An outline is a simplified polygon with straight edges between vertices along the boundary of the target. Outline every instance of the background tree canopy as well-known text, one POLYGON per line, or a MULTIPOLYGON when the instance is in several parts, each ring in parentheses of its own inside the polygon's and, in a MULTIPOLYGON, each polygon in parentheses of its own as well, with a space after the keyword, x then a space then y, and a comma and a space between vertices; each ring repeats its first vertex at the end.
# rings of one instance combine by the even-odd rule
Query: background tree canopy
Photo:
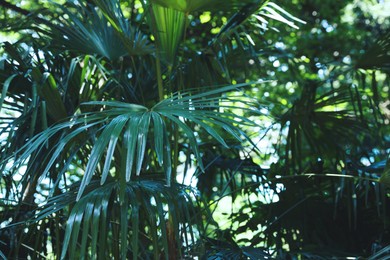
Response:
POLYGON ((1 88, 0 107, 0 258, 11 259, 327 259, 334 257, 340 259, 387 259, 390 254, 390 158, 390 18, 390 1, 368 0, 323 1, 313 0, 275 1, 255 0, 198 0, 60 1, 56 2, 0 0, 0 84, 1 88))

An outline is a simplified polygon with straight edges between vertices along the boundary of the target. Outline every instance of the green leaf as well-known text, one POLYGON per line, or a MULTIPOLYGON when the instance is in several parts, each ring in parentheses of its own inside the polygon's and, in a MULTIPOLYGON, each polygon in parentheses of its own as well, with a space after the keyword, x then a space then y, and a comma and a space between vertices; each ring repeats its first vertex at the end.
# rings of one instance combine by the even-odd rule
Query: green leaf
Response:
POLYGON ((162 59, 167 61, 169 64, 173 64, 175 60, 177 51, 183 35, 185 28, 186 21, 186 17, 184 13, 180 11, 174 9, 168 8, 161 6, 152 4, 151 7, 152 23, 153 33, 156 38, 158 54, 161 55, 162 59))
POLYGON ((129 55, 133 56, 138 55, 145 55, 150 54, 154 52, 154 46, 150 42, 147 35, 145 35, 139 30, 133 27, 124 16, 119 3, 114 1, 93 0, 108 21, 111 26, 115 29, 115 34, 119 38, 126 49, 129 55))
POLYGON ((124 120, 119 123, 114 123, 116 124, 111 134, 110 140, 108 145, 106 157, 102 174, 101 180, 101 184, 104 184, 108 175, 110 168, 112 159, 114 158, 113 156, 117 141, 118 141, 119 136, 123 129, 126 123, 126 120, 124 120))
POLYGON ((150 112, 148 112, 143 114, 138 125, 138 130, 139 128, 137 139, 137 155, 136 160, 137 164, 136 167, 136 171, 135 171, 137 176, 140 174, 143 161, 146 147, 146 144, 149 127, 150 121, 150 112))
POLYGON ((47 110, 49 114, 54 120, 59 121, 67 117, 67 113, 60 93, 56 82, 54 78, 50 73, 46 72, 42 74, 38 68, 34 67, 31 74, 35 82, 39 82, 38 87, 38 95, 43 98, 46 102, 47 106, 47 110))
POLYGON ((155 150, 157 157, 158 163, 162 166, 164 162, 163 158, 164 150, 164 141, 166 134, 167 136, 165 124, 163 120, 159 114, 155 112, 151 112, 152 120, 153 120, 154 138, 155 150))
MULTIPOLYGON (((93 176, 101 157, 102 157, 105 148, 110 141, 111 137, 118 138, 118 136, 124 127, 128 120, 128 117, 122 115, 113 119, 104 129, 102 133, 96 141, 94 145, 87 165, 85 171, 80 187, 77 198, 77 200, 80 198, 85 188, 89 183, 93 176)), ((108 174, 105 172, 104 180, 108 174)))
POLYGON ((132 104, 116 101, 91 101, 89 102, 85 102, 81 104, 84 105, 95 105, 111 107, 117 108, 121 108, 125 109, 122 111, 135 112, 145 112, 149 110, 145 107, 141 105, 136 104, 132 104))
POLYGON ((122 260, 127 258, 128 234, 128 219, 130 218, 128 215, 129 206, 128 205, 128 196, 125 196, 123 202, 120 207, 120 211, 121 215, 120 220, 120 228, 121 226, 120 233, 121 256, 122 260))
POLYGON ((126 168, 125 166, 126 172, 126 181, 130 181, 134 162, 134 158, 136 149, 138 132, 138 126, 140 117, 138 116, 133 116, 130 120, 127 127, 126 131, 124 135, 124 146, 126 149, 126 168))
POLYGON ((156 204, 158 216, 159 225, 161 233, 161 237, 162 237, 164 251, 165 257, 166 260, 169 260, 169 250, 167 229, 167 225, 170 225, 166 222, 169 221, 165 219, 165 216, 163 208, 163 204, 159 194, 153 197, 156 201, 156 204))
POLYGON ((192 130, 184 123, 179 119, 175 117, 170 114, 164 112, 160 113, 163 115, 176 124, 177 124, 180 129, 183 130, 189 140, 191 148, 195 155, 198 160, 199 165, 202 170, 204 170, 203 163, 202 165, 201 155, 198 146, 196 138, 192 130))
POLYGON ((11 83, 13 79, 17 76, 19 75, 15 74, 10 76, 5 80, 5 82, 3 84, 1 96, 0 101, 0 110, 2 109, 4 100, 7 95, 8 90, 11 83))
POLYGON ((120 9, 119 4, 114 4, 111 0, 109 9, 106 3, 97 0, 100 10, 85 7, 81 4, 67 3, 67 6, 56 5, 64 14, 50 23, 46 23, 44 29, 48 26, 49 30, 46 32, 58 48, 63 48, 85 54, 97 54, 114 61, 125 55, 143 55, 152 53, 154 50, 147 37, 130 25, 124 17, 120 9))
POLYGON ((87 246, 87 242, 89 234, 90 225, 91 215, 93 214, 94 208, 94 204, 96 204, 92 202, 88 202, 85 208, 85 214, 83 223, 82 236, 80 252, 80 256, 83 260, 86 254, 87 246))
POLYGON ((139 228, 140 222, 140 217, 139 210, 140 212, 139 202, 143 199, 139 198, 138 194, 135 194, 135 196, 128 196, 131 198, 129 198, 131 205, 131 218, 132 226, 131 224, 132 230, 132 243, 133 259, 138 259, 139 237, 140 232, 139 228))
MULTIPOLYGON (((88 192, 84 197, 77 201, 73 207, 67 222, 62 252, 61 259, 65 259, 68 251, 70 253, 69 257, 74 260, 74 254, 79 251, 77 249, 77 244, 81 223, 84 222, 82 226, 88 229, 82 231, 82 240, 80 252, 88 252, 92 257, 96 258, 96 252, 99 230, 104 229, 106 224, 105 219, 100 220, 107 217, 108 201, 113 191, 117 186, 115 182, 107 183, 104 186, 98 187, 95 181, 91 186, 92 190, 88 188, 88 192), (83 241, 87 241, 89 236, 91 237, 90 252, 88 243, 83 243, 83 241), (99 226, 104 223, 103 227, 99 226), (91 228, 89 229, 89 224, 91 228)), ((52 210, 57 206, 54 202, 47 208, 52 210)), ((73 202, 75 201, 74 192, 72 191, 71 195, 73 198, 73 202)), ((101 239, 107 240, 109 238, 105 237, 101 239)), ((104 235, 101 232, 100 235, 104 235)))

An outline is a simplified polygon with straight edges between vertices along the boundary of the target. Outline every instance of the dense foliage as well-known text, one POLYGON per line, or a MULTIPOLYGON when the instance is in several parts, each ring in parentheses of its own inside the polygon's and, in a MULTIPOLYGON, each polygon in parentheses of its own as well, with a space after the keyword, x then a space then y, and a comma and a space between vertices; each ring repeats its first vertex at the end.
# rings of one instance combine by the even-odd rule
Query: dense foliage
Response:
POLYGON ((361 1, 301 0, 272 2, 261 0, 150 0, 108 1, 102 0, 49 2, 0 0, 0 20, 2 43, 0 51, 0 143, 0 259, 85 259, 328 259, 332 257, 368 257, 372 259, 384 259, 390 255, 389 203, 390 199, 390 98, 390 3, 386 1, 361 1))

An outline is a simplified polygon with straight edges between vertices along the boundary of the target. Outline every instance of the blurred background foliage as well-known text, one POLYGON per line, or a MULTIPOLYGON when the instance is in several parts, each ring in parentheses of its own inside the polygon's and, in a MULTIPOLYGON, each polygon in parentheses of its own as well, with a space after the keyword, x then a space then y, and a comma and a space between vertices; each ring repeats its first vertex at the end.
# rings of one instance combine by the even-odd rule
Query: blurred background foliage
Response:
MULTIPOLYGON (((92 1, 57 2, 0 0, 1 53, 0 63, 1 101, 1 153, 0 258, 78 258, 85 257, 159 259, 329 259, 333 257, 340 259, 387 259, 390 254, 389 192, 390 112, 390 1, 359 0, 227 1, 120 1, 92 1), (140 175, 134 173, 129 180, 123 181, 123 156, 130 153, 124 147, 133 139, 119 132, 105 137, 106 121, 124 109, 121 104, 111 110, 100 109, 103 103, 82 104, 86 102, 112 100, 156 108, 150 128, 139 115, 139 128, 127 128, 155 138, 134 140, 135 159, 140 175), (113 149, 111 167, 103 154, 91 171, 89 156, 99 151, 113 149), (60 131, 49 127, 69 116, 76 116, 60 131), (85 133, 71 130, 74 124, 85 125, 85 133), (96 148, 104 137, 108 138, 103 148, 96 148), (200 113, 195 115, 184 111, 188 107, 200 113), (54 151, 60 143, 66 152, 54 151), (89 171, 94 177, 88 180, 84 177, 89 171), (177 122, 183 119, 188 128, 177 122)), ((136 114, 144 108, 126 107, 136 114)))

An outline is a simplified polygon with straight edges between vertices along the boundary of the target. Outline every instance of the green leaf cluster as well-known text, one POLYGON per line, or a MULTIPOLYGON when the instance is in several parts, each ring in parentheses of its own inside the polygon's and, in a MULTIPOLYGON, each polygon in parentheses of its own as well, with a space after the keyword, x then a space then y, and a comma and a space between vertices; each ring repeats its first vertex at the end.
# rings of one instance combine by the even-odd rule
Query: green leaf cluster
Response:
POLYGON ((219 0, 67 1, 62 3, 1 1, 0 26, 15 39, 1 43, 0 72, 0 199, 0 257, 15 259, 108 259, 290 259, 326 259, 334 257, 384 257, 390 245, 388 175, 389 119, 389 22, 370 10, 387 7, 386 3, 363 1, 294 1, 288 2, 219 0), (364 10, 369 3, 375 7, 364 10))

